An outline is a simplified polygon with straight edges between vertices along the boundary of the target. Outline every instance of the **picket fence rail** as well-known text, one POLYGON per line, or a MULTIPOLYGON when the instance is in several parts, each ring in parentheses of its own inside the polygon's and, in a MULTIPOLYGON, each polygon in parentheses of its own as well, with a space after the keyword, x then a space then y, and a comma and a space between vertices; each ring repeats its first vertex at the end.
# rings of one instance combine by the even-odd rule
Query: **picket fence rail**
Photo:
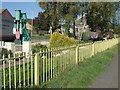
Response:
POLYGON ((118 38, 114 39, 108 40, 98 42, 81 45, 74 46, 62 48, 55 48, 45 49, 40 50, 40 52, 33 54, 32 53, 27 56, 23 53, 17 54, 17 58, 15 54, 14 57, 10 57, 10 55, 8 55, 8 58, 5 58, 5 55, 3 55, 2 62, 2 68, 0 68, 0 72, 2 73, 1 79, 2 83, 0 83, 1 84, 3 88, 18 88, 37 85, 41 85, 55 77, 66 69, 66 68, 71 67, 77 64, 78 64, 87 58, 94 56, 96 53, 101 52, 107 49, 112 47, 117 44, 118 44, 118 38))

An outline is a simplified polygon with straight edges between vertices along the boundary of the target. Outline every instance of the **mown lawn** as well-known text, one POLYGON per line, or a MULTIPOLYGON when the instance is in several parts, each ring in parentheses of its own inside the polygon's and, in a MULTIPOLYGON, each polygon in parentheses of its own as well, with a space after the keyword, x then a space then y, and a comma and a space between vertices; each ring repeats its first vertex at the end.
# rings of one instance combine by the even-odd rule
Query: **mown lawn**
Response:
POLYGON ((47 88, 85 88, 89 87, 90 84, 91 86, 92 81, 95 80, 96 77, 102 73, 107 65, 108 64, 109 64, 116 52, 118 48, 116 45, 115 47, 114 47, 111 49, 109 49, 103 52, 99 53, 92 57, 85 60, 78 65, 75 66, 67 69, 60 74, 49 82, 46 83, 38 87, 47 88))
POLYGON ((30 38, 35 39, 50 39, 50 35, 43 35, 39 36, 33 36, 30 38))

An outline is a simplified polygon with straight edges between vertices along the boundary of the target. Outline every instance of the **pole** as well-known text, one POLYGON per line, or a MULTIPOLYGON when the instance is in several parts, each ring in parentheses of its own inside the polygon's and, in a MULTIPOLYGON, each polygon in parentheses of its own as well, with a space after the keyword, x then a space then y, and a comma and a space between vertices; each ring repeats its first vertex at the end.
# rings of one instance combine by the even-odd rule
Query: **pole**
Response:
MULTIPOLYGON (((33 17, 31 22, 32 26, 31 31, 31 35, 32 37, 33 25, 33 17)), ((32 18, 33 16, 33 10, 32 12, 32 18)))

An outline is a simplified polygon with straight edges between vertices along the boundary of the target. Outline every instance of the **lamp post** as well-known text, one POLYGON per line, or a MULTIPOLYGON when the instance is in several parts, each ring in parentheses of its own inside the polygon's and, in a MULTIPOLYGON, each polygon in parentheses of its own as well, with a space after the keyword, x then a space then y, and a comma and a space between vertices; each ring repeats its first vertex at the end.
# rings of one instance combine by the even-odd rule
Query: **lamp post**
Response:
MULTIPOLYGON (((32 37, 33 25, 33 18, 30 20, 32 20, 31 23, 32 26, 31 31, 31 35, 32 37)), ((33 16, 33 10, 32 12, 32 18, 33 16)))

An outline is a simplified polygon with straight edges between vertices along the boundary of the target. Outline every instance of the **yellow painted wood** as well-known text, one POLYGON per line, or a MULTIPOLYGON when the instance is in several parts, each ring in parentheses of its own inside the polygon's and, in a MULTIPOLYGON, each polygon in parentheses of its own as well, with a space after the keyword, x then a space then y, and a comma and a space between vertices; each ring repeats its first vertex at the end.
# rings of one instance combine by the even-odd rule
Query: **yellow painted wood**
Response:
POLYGON ((33 86, 33 60, 32 51, 31 54, 31 86, 33 86))
POLYGON ((29 62, 30 56, 28 52, 27 63, 27 81, 29 87, 29 62))
POLYGON ((78 51, 79 47, 77 45, 76 50, 76 64, 78 64, 78 56, 79 52, 78 51))
POLYGON ((9 88, 11 88, 11 65, 10 58, 10 54, 8 55, 9 65, 9 88))
POLYGON ((45 64, 44 53, 45 53, 43 49, 43 57, 42 55, 43 61, 43 82, 45 82, 45 64))
POLYGON ((93 43, 92 46, 92 57, 95 53, 95 43, 93 43))
POLYGON ((4 61, 5 57, 3 54, 3 84, 5 89, 6 87, 6 83, 5 79, 6 81, 5 76, 6 76, 5 73, 5 59, 4 61))
POLYGON ((23 85, 25 88, 26 83, 25 85, 25 77, 26 79, 25 74, 25 62, 26 56, 24 52, 23 54, 24 58, 23 59, 23 85))
POLYGON ((38 52, 35 56, 34 65, 34 79, 35 85, 39 85, 39 57, 38 52))
POLYGON ((39 69, 40 67, 39 72, 39 86, 42 82, 42 72, 41 68, 42 68, 40 65, 42 65, 41 60, 42 60, 41 55, 42 57, 42 50, 40 49, 39 57, 39 69))
POLYGON ((51 55, 50 57, 51 67, 51 79, 53 76, 53 55, 52 48, 50 49, 51 53, 50 51, 51 55))
POLYGON ((52 58, 53 62, 53 77, 55 77, 55 69, 54 64, 54 60, 55 50, 54 52, 55 49, 53 47, 52 51, 53 49, 53 60, 52 58))
POLYGON ((50 49, 48 49, 48 68, 49 66, 48 71, 48 79, 50 82, 51 74, 51 60, 50 53, 50 49))
MULTIPOLYGON (((19 89, 21 86, 21 65, 20 58, 19 59, 19 89)), ((19 56, 20 57, 20 53, 19 56)))
MULTIPOLYGON (((14 60, 14 86, 16 89, 16 60, 15 58, 14 60)), ((14 59, 15 57, 15 56, 14 54, 14 59)))
MULTIPOLYGON (((59 73, 59 62, 60 60, 59 55, 57 57, 57 76, 59 73)), ((57 54, 60 54, 59 53, 59 49, 57 48, 56 50, 58 51, 57 54)), ((67 55, 66 54, 66 56, 67 56, 67 55)))
POLYGON ((48 62, 47 58, 48 50, 46 48, 45 53, 46 53, 45 56, 45 60, 46 66, 45 64, 46 68, 45 67, 46 71, 46 83, 47 81, 47 77, 48 79, 47 74, 48 67, 48 63, 47 60, 48 62))

